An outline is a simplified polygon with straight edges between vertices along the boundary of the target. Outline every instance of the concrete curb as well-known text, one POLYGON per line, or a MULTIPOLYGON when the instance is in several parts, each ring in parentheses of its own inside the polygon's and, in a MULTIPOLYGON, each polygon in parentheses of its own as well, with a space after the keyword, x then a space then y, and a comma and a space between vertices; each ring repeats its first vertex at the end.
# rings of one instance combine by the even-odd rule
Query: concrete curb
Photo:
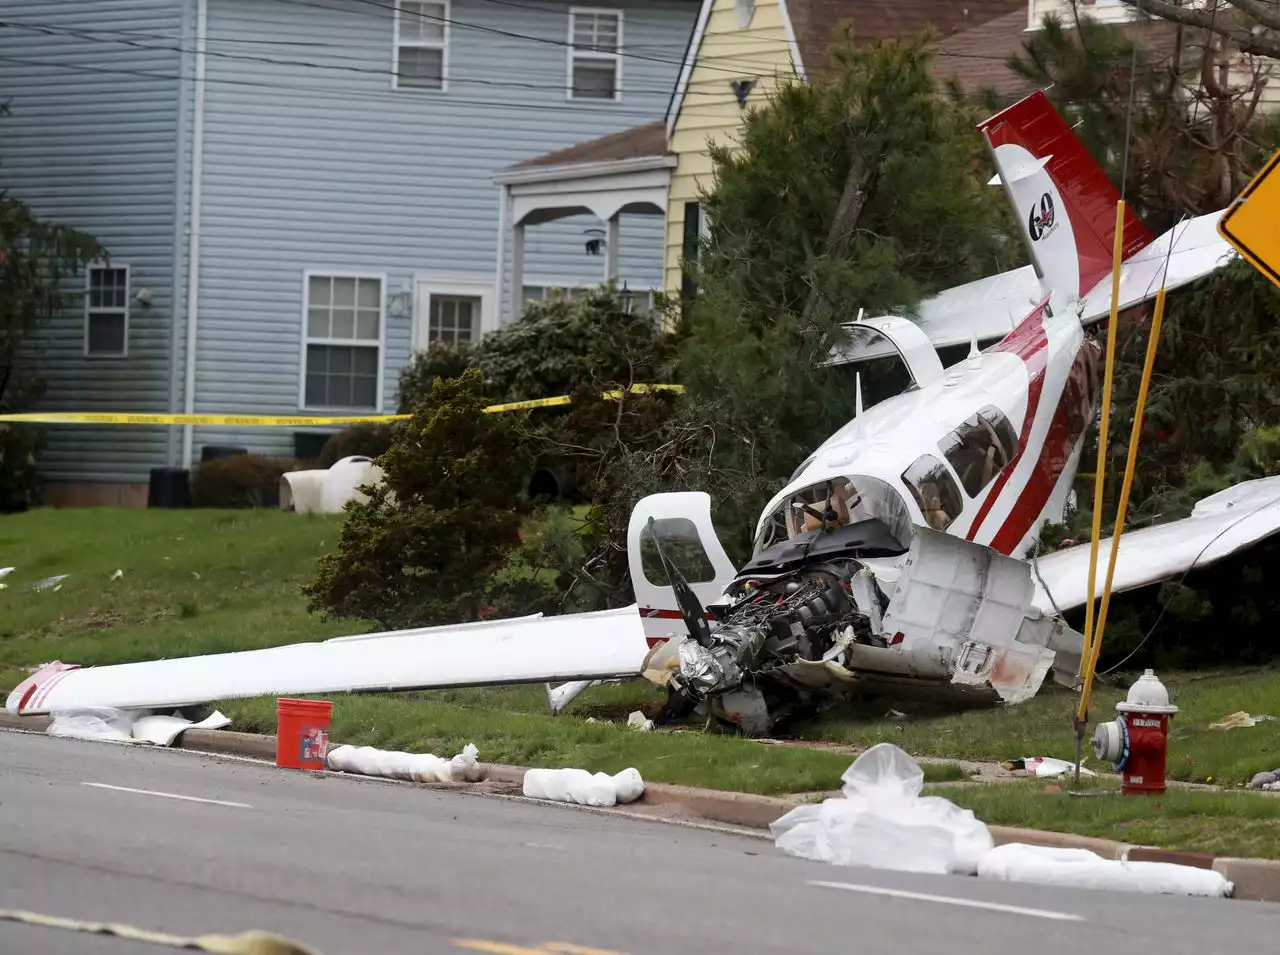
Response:
MULTIPOLYGON (((1165 862, 1214 869, 1235 885, 1234 899, 1280 902, 1280 860, 1235 858, 1133 845, 1107 839, 997 825, 988 826, 996 845, 1016 843, 1062 848, 1081 848, 1112 860, 1165 862)), ((766 830, 775 819, 806 801, 646 781, 642 804, 675 808, 701 820, 747 829, 766 830)), ((216 730, 185 730, 171 748, 275 761, 276 736, 216 730)), ((43 733, 52 721, 47 717, 22 717, 0 712, 0 728, 43 733)), ((499 764, 486 764, 486 782, 520 786, 526 768, 499 764)))

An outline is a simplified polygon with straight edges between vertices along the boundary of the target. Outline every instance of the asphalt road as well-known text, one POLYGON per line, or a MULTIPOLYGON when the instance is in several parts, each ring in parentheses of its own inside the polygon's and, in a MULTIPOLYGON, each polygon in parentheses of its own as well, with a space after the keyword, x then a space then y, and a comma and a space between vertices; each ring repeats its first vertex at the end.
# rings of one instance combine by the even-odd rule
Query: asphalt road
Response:
MULTIPOLYGON (((797 955, 836 952, 969 955, 1188 953, 1273 950, 1280 935, 1280 905, 1086 892, 825 866, 781 856, 769 842, 743 836, 418 787, 309 774, 173 751, 156 751, 0 732, 0 906, 67 918, 112 921, 182 935, 267 930, 303 941, 326 955, 441 955, 475 950, 503 955, 608 955, 797 955)), ((53 955, 140 955, 164 948, 0 921, 0 953, 53 955)))

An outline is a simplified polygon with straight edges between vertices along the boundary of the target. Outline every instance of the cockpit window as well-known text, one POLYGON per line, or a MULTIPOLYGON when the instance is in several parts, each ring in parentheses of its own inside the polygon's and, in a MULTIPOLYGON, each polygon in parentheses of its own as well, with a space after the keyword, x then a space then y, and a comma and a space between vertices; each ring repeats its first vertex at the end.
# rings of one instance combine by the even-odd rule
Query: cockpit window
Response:
POLYGON ((962 511, 963 503, 959 488, 944 463, 932 455, 924 454, 903 472, 902 478, 923 514, 926 523, 935 530, 944 531, 962 511))
POLYGON ((965 421, 939 442, 939 447, 960 478, 966 494, 972 498, 981 492, 1012 459, 1017 450, 1017 438, 1007 417, 994 406, 986 406, 965 421))
POLYGON ((815 484, 796 492, 781 503, 765 522, 755 542, 753 551, 756 555, 779 542, 805 532, 819 529, 825 523, 828 530, 867 520, 879 520, 904 550, 909 547, 912 539, 912 520, 901 494, 883 481, 867 476, 837 477, 815 484))

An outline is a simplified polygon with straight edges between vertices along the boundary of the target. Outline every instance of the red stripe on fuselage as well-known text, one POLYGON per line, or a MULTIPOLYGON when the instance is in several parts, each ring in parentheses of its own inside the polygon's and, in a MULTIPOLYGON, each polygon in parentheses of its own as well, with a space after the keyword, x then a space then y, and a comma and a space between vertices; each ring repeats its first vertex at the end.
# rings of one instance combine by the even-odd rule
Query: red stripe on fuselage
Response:
POLYGON ((1095 343, 1084 339, 1074 358, 1037 461, 1009 516, 994 537, 989 546, 1002 553, 1009 554, 1027 534, 1044 509, 1091 417, 1091 412, 1095 407, 1098 348, 1095 343))
POLYGON ((1027 406, 1019 437, 1018 451, 1002 471, 981 506, 966 536, 966 540, 973 540, 1025 454, 1041 396, 1047 364, 1047 335, 1044 325, 1044 316, 1048 301, 1047 296, 1008 336, 992 347, 990 351, 1002 351, 1017 355, 1026 365, 1029 378, 1027 406))

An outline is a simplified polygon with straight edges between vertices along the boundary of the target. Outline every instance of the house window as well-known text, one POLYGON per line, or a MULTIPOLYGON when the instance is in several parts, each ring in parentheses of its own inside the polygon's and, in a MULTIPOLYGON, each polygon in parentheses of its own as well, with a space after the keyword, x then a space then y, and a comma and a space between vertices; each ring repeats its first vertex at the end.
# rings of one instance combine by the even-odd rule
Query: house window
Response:
POLYGON ((447 40, 449 13, 449 2, 425 2, 421 0, 396 0, 394 39, 395 47, 394 84, 397 89, 428 90, 441 90, 445 89, 447 40))
POLYGON ((526 307, 531 303, 537 301, 548 301, 563 298, 578 300, 588 297, 592 291, 591 287, 581 286, 538 285, 524 285, 522 289, 522 306, 526 307))
POLYGON ((752 18, 756 5, 755 0, 736 0, 735 4, 738 20, 739 27, 744 28, 748 27, 752 18))
POLYGON ((360 410, 379 410, 381 403, 380 376, 382 353, 383 302, 383 278, 376 276, 310 275, 306 279, 306 334, 303 368, 303 407, 360 410))
POLYGON ((569 98, 576 100, 610 100, 617 101, 621 99, 621 56, 623 23, 621 11, 581 8, 574 8, 570 10, 569 98))
POLYGON ((128 267, 89 266, 86 274, 87 288, 85 318, 85 356, 90 357, 125 357, 127 353, 130 273, 128 267))
POLYGON ((436 295, 430 296, 430 312, 428 326, 428 346, 438 343, 453 345, 472 343, 479 338, 481 320, 482 298, 477 296, 436 295))

